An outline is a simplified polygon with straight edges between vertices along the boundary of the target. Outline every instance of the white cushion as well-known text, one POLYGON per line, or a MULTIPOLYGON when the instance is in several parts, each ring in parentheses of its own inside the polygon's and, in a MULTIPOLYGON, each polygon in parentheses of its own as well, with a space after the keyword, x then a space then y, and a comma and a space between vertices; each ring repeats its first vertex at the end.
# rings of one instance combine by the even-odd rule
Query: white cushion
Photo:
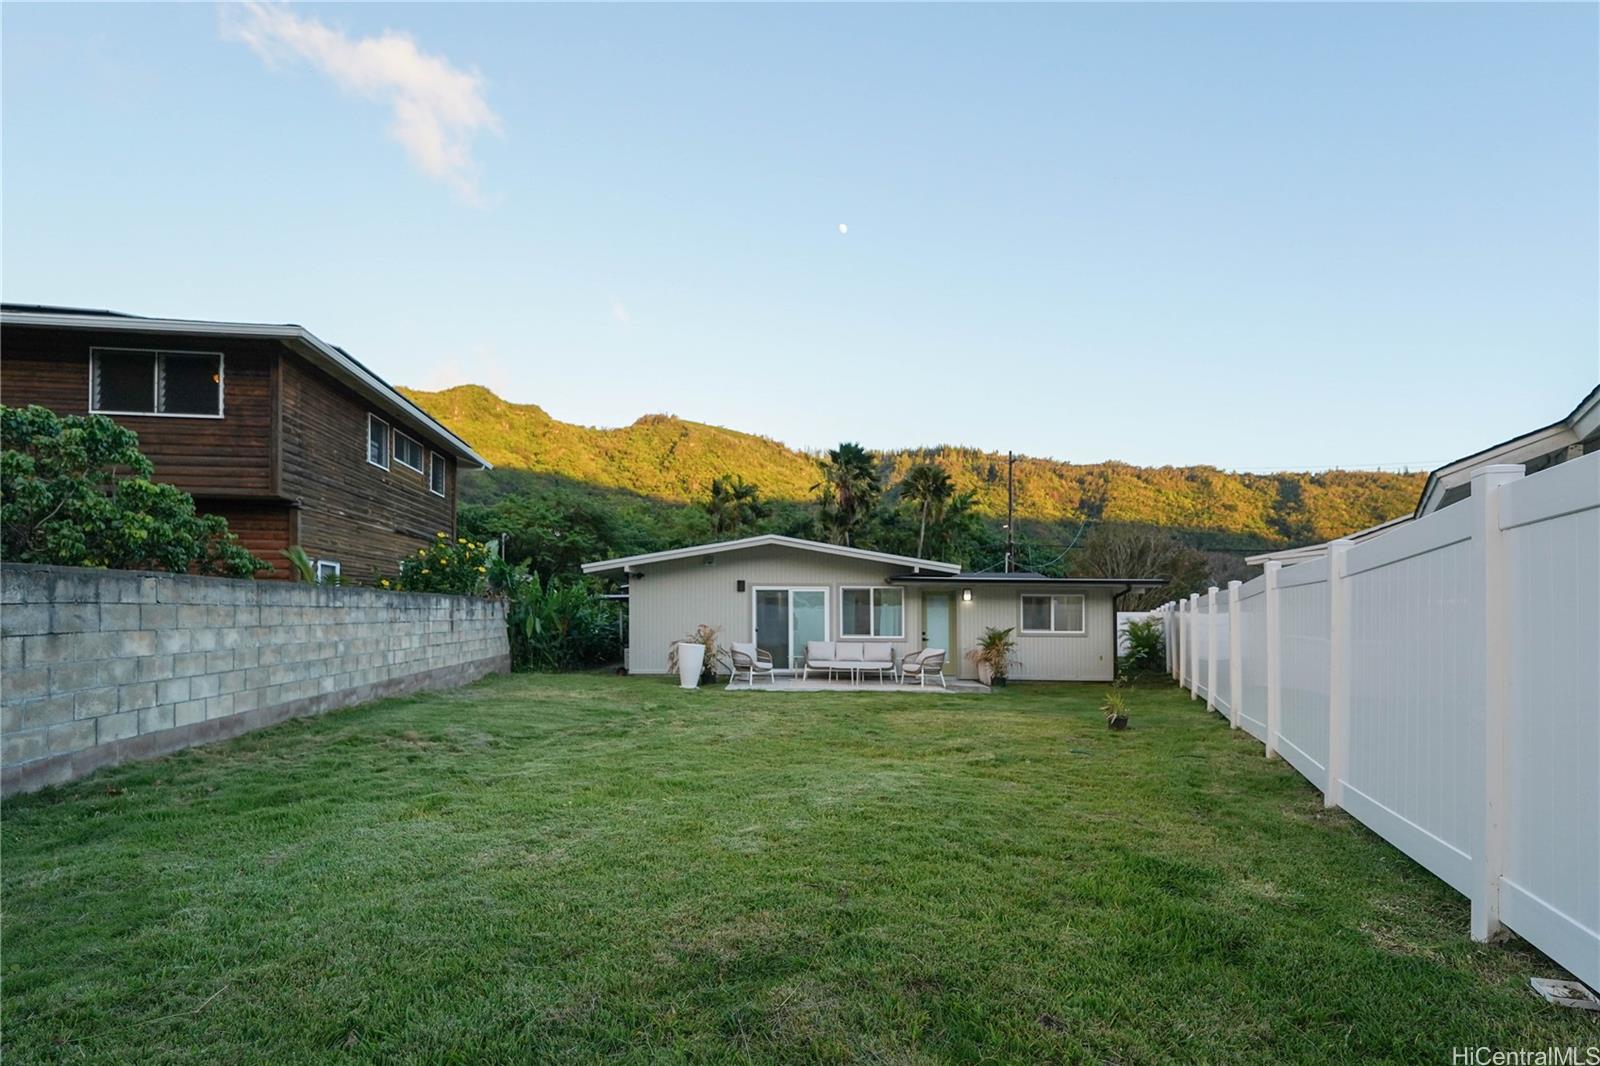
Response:
POLYGON ((840 642, 835 645, 834 661, 853 662, 859 662, 865 659, 864 645, 857 642, 840 642))
POLYGON ((806 660, 808 664, 814 665, 832 660, 835 655, 835 646, 833 642, 821 641, 808 641, 806 648, 806 660))
POLYGON ((865 647, 865 662, 893 663, 893 647, 886 644, 872 644, 865 647))

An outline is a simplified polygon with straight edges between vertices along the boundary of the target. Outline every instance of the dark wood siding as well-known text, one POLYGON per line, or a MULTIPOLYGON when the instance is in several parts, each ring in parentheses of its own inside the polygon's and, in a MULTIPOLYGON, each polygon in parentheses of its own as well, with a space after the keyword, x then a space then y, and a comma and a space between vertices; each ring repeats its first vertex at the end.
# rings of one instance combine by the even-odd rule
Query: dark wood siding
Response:
MULTIPOLYGON (((426 472, 416 473, 392 461, 387 471, 367 462, 367 415, 376 412, 393 426, 396 421, 363 401, 357 394, 295 355, 285 354, 281 365, 282 411, 281 458, 283 494, 301 500, 300 543, 311 557, 338 560, 347 579, 364 582, 397 572, 399 560, 435 538, 437 531, 455 537, 456 466, 453 458, 446 455, 446 495, 442 498, 429 491, 426 472)), ((402 431, 423 441, 426 469, 430 447, 416 426, 398 425, 402 431)))
POLYGON ((196 508, 200 513, 218 514, 225 518, 243 546, 272 565, 274 571, 258 573, 257 579, 294 579, 296 575, 291 565, 282 555, 283 550, 295 542, 296 509, 289 504, 280 502, 196 497, 196 508))
POLYGON ((155 478, 194 494, 244 496, 274 494, 273 439, 273 381, 281 347, 274 342, 90 332, 71 330, 7 327, 0 359, 0 401, 14 407, 37 403, 61 414, 87 414, 89 398, 89 352, 92 347, 215 351, 223 353, 223 418, 112 416, 118 423, 138 433, 140 449, 155 466, 155 478))

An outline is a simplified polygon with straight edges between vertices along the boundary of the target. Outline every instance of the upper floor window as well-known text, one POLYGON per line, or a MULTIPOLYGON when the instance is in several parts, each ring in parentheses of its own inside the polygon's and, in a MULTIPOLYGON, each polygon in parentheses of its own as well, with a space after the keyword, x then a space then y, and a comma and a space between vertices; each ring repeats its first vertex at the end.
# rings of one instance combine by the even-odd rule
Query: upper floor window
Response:
POLYGON ((223 356, 219 353, 103 348, 91 348, 91 411, 99 413, 202 417, 221 417, 223 412, 223 356))
POLYGON ((384 421, 369 413, 368 425, 367 459, 369 463, 385 470, 389 469, 389 440, 390 426, 384 421))
POLYGON ((431 492, 439 496, 446 496, 446 479, 447 475, 445 458, 439 453, 433 451, 430 455, 429 486, 431 492))
POLYGON ((423 448, 419 442, 395 429, 394 434, 394 460, 401 465, 419 473, 423 473, 423 448))

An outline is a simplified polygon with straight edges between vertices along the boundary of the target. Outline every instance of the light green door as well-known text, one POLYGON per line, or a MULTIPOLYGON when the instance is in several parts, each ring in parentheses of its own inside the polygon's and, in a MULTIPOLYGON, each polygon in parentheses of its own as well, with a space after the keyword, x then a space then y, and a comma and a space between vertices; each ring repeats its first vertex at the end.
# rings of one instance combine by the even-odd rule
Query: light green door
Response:
POLYGON ((929 592, 923 595, 923 648, 943 648, 946 652, 943 672, 947 675, 953 675, 957 657, 957 650, 955 646, 954 594, 929 592))

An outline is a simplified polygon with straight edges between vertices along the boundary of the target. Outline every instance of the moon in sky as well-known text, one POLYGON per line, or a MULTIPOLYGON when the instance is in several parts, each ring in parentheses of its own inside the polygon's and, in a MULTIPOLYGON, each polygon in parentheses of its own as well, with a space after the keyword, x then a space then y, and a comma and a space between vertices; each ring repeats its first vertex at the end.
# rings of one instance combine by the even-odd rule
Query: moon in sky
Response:
POLYGON ((844 223, 839 223, 837 227, 838 231, 841 235, 848 233, 848 225, 844 223))

